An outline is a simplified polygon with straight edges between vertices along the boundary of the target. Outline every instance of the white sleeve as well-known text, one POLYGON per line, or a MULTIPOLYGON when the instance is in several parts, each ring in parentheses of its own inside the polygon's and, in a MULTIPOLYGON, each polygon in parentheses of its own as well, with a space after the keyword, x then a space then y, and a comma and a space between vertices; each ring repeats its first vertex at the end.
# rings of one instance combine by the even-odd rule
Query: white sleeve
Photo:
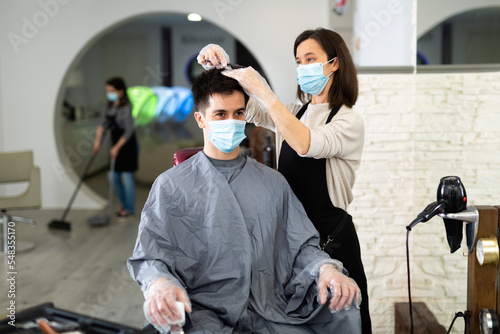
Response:
MULTIPOLYGON (((277 130, 273 120, 270 115, 261 108, 256 100, 252 98, 250 98, 246 108, 246 121, 273 131, 273 132, 277 132, 277 130)), ((296 115, 302 106, 301 104, 291 103, 285 104, 285 108, 289 111, 294 115, 296 115)))
POLYGON ((247 104, 246 109, 246 121, 254 124, 257 126, 263 127, 275 132, 276 128, 274 122, 268 113, 263 110, 259 105, 255 99, 250 98, 247 104))
POLYGON ((324 158, 338 157, 344 159, 355 160, 360 159, 364 143, 364 123, 361 117, 355 111, 350 111, 341 115, 337 115, 330 123, 322 125, 310 130, 311 136, 309 151, 301 157, 324 158))

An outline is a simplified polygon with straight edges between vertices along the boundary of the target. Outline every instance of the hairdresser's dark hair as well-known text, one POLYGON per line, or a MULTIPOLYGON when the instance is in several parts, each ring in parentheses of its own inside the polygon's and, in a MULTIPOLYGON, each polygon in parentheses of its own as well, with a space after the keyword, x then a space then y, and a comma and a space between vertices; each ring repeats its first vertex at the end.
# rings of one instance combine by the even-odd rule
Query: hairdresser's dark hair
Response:
MULTIPOLYGON (((326 53, 328 61, 336 56, 339 66, 338 70, 334 74, 333 82, 328 93, 329 103, 330 108, 344 105, 350 108, 355 104, 358 96, 358 88, 357 71, 347 46, 341 36, 332 30, 321 28, 313 30, 307 30, 301 33, 296 39, 294 45, 294 57, 296 57, 297 47, 304 41, 308 39, 315 39, 326 53)), ((297 97, 304 103, 310 101, 310 95, 303 92, 298 85, 297 92, 297 97)))
POLYGON ((224 69, 212 69, 203 72, 194 80, 192 87, 192 92, 194 101, 194 105, 197 111, 204 113, 209 104, 210 97, 214 94, 224 94, 229 95, 236 91, 241 92, 244 96, 246 106, 249 98, 240 85, 236 80, 221 74, 224 69))
MULTIPOLYGON (((131 103, 130 102, 127 95, 127 87, 125 81, 120 77, 113 77, 106 81, 106 85, 108 85, 113 86, 115 90, 119 91, 123 91, 123 93, 121 97, 120 96, 119 105, 121 107, 131 103)), ((108 107, 111 107, 113 104, 113 102, 109 101, 108 102, 108 107)))

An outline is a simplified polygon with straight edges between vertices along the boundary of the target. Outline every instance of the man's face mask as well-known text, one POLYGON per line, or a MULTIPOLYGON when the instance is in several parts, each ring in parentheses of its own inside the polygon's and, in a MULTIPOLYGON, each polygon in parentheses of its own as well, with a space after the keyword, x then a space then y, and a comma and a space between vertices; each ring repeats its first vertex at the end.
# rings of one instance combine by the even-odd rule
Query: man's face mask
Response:
POLYGON ((316 63, 304 65, 298 65, 297 70, 297 82, 303 92, 316 96, 322 92, 328 81, 333 72, 328 75, 329 76, 324 76, 323 72, 323 68, 324 64, 332 62, 337 57, 335 57, 324 63, 316 63))
MULTIPOLYGON (((245 130, 246 121, 243 121, 230 119, 228 120, 212 121, 208 121, 210 129, 208 137, 217 149, 225 153, 229 153, 233 151, 242 141, 246 136, 244 132, 245 130)), ((206 121, 206 120, 202 114, 202 118, 206 121)))

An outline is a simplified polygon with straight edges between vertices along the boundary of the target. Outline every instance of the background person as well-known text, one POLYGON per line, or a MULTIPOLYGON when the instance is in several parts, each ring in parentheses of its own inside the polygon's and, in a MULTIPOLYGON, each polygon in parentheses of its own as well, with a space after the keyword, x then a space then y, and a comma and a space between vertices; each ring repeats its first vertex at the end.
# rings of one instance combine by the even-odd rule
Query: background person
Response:
MULTIPOLYGON (((320 234, 324 250, 333 258, 342 261, 350 276, 359 284, 362 295, 361 310, 363 333, 371 333, 367 282, 361 258, 361 252, 358 238, 351 216, 347 213, 347 209, 353 198, 352 190, 355 180, 355 171, 359 167, 364 143, 364 122, 354 108, 358 95, 358 83, 356 69, 347 47, 341 36, 332 30, 320 28, 315 30, 306 30, 296 38, 293 51, 297 66, 297 96, 302 103, 283 105, 262 77, 251 67, 222 72, 226 75, 236 79, 251 97, 247 109, 247 121, 277 132, 279 147, 278 170, 284 175, 294 192, 302 203, 309 217, 320 234)), ((228 55, 219 45, 209 45, 200 51, 198 62, 206 68, 216 67, 224 69, 230 61, 228 55)))
POLYGON ((134 173, 138 168, 138 145, 134 129, 134 123, 131 110, 131 105, 126 93, 127 88, 124 79, 117 77, 107 80, 105 88, 106 88, 108 103, 103 118, 97 129, 93 149, 93 154, 96 154, 100 149, 101 138, 106 130, 110 132, 111 141, 110 158, 115 161, 115 167, 114 174, 109 176, 114 178, 114 186, 121 205, 117 212, 117 216, 121 218, 125 218, 133 215, 135 211, 135 188, 134 173))

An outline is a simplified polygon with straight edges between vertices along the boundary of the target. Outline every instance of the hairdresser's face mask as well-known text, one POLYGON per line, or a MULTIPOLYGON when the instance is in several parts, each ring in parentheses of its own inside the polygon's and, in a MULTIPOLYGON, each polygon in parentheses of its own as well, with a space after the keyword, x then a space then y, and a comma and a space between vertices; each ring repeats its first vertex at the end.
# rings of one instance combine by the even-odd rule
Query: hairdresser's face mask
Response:
MULTIPOLYGON (((235 150, 246 136, 244 132, 245 130, 246 121, 234 120, 233 118, 228 120, 212 121, 208 121, 210 129, 208 137, 217 149, 225 153, 230 153, 235 150)), ((203 119, 206 120, 202 115, 203 119)))
POLYGON ((107 92, 107 99, 111 102, 116 102, 114 101, 118 100, 118 96, 117 92, 107 92))
POLYGON ((316 96, 322 92, 328 81, 333 72, 331 72, 328 76, 324 76, 323 72, 323 68, 324 64, 332 62, 336 57, 335 57, 324 63, 315 63, 304 65, 298 65, 297 70, 297 82, 303 92, 316 96))

